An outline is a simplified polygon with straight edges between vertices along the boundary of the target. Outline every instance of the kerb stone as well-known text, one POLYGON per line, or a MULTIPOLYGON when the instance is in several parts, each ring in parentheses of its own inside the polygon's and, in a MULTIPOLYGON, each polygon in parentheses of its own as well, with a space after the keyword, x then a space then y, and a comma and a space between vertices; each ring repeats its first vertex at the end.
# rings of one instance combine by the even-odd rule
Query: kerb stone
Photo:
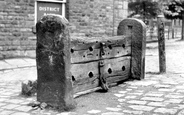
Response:
POLYGON ((136 105, 133 105, 129 106, 129 107, 135 110, 144 111, 150 111, 154 109, 154 107, 146 106, 136 105))
POLYGON ((177 109, 172 109, 162 108, 158 108, 153 112, 156 112, 164 114, 169 114, 174 115, 177 111, 177 109))

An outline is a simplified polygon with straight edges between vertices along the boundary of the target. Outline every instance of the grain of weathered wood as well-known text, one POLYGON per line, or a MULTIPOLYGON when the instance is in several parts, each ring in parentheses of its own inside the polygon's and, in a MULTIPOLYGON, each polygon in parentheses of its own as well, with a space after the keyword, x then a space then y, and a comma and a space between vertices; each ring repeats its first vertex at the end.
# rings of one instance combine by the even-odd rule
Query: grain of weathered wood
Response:
MULTIPOLYGON (((92 51, 88 50, 74 51, 76 52, 71 53, 71 63, 79 63, 88 62, 100 60, 100 49, 93 49, 92 51)), ((102 58, 104 59, 113 58, 119 57, 132 55, 131 54, 131 46, 123 46, 125 45, 118 47, 112 47, 111 45, 109 49, 108 45, 105 49, 104 47, 104 51, 105 55, 104 54, 102 58)))
MULTIPOLYGON (((93 88, 96 86, 99 86, 99 82, 98 85, 96 81, 99 81, 99 74, 98 65, 99 61, 96 61, 94 62, 79 64, 72 64, 71 67, 71 72, 73 77, 74 91, 74 92, 78 92, 93 88), (95 84, 90 84, 93 83, 95 84)), ((119 81, 124 80, 128 78, 130 74, 130 56, 125 56, 127 57, 122 57, 110 59, 105 59, 104 62, 104 71, 103 73, 105 77, 106 77, 109 82, 110 83, 115 81, 111 81, 114 79, 117 81, 115 82, 119 81), (114 78, 117 76, 121 76, 122 77, 114 78), (110 82, 108 79, 111 79, 110 82)))
POLYGON ((77 63, 88 62, 92 61, 99 60, 99 54, 100 50, 98 49, 93 49, 91 52, 88 48, 87 50, 84 50, 76 51, 72 53, 71 54, 71 63, 77 63))
POLYGON ((131 49, 131 39, 130 37, 120 36, 116 36, 112 37, 108 37, 101 40, 97 39, 89 40, 90 41, 82 40, 77 40, 70 42, 72 43, 70 51, 71 53, 71 63, 77 63, 88 62, 95 61, 101 59, 100 54, 100 50, 101 48, 100 43, 101 43, 105 44, 104 49, 105 56, 104 54, 102 58, 104 59, 111 58, 120 57, 128 55, 130 55, 131 49), (98 41, 98 42, 95 41, 99 40, 98 41))
POLYGON ((120 22, 119 27, 118 25, 118 30, 117 35, 120 35, 131 36, 131 54, 131 77, 135 79, 143 79, 145 75, 145 59, 146 41, 146 26, 141 20, 130 18, 131 19, 126 19, 120 22))
POLYGON ((108 77, 109 76, 114 76, 119 74, 119 76, 122 72, 122 74, 127 71, 129 71, 130 65, 130 56, 126 56, 128 57, 123 57, 111 59, 105 59, 104 62, 104 75, 108 77))
POLYGON ((104 48, 105 55, 102 56, 102 59, 119 58, 117 57, 130 56, 131 54, 131 47, 129 46, 125 47, 113 47, 112 49, 106 48, 104 48))
POLYGON ((82 39, 72 40, 71 43, 71 49, 74 51, 86 50, 90 48, 88 47, 92 47, 94 49, 99 49, 100 47, 100 42, 102 42, 106 44, 108 47, 108 45, 112 45, 112 47, 115 46, 123 46, 121 45, 125 44, 125 46, 130 46, 131 44, 131 39, 130 37, 120 36, 115 36, 111 37, 101 38, 86 39, 82 39))
POLYGON ((72 77, 73 75, 76 81, 82 79, 86 77, 89 78, 90 76, 94 76, 98 74, 98 62, 97 61, 95 62, 86 63, 80 64, 72 64, 71 67, 70 72, 71 70, 72 77))
POLYGON ((130 71, 126 71, 126 73, 125 71, 123 75, 119 75, 118 77, 118 75, 109 77, 108 79, 107 77, 107 82, 108 82, 110 86, 112 83, 115 83, 123 81, 129 79, 130 73, 130 71), (123 76, 125 77, 122 77, 123 76))
POLYGON ((76 93, 91 89, 95 88, 99 86, 99 79, 88 79, 85 83, 81 84, 76 84, 73 86, 73 90, 75 94, 76 93))
MULTIPOLYGON (((84 63, 76 64, 72 64, 71 67, 70 71, 71 71, 72 76, 74 76, 75 80, 79 80, 88 77, 86 78, 92 77, 96 75, 98 75, 99 71, 98 70, 98 65, 99 61, 93 61, 95 62, 84 63)), ((105 59, 104 62, 104 67, 105 69, 104 74, 107 74, 110 76, 112 75, 112 76, 116 74, 116 71, 122 70, 123 66, 129 65, 130 63, 130 56, 126 56, 126 57, 115 58, 111 59, 105 59), (114 71, 110 72, 112 74, 108 74, 109 73, 108 70, 110 71, 109 68, 112 68, 113 70, 114 71)), ((126 70, 126 67, 125 68, 126 70)))

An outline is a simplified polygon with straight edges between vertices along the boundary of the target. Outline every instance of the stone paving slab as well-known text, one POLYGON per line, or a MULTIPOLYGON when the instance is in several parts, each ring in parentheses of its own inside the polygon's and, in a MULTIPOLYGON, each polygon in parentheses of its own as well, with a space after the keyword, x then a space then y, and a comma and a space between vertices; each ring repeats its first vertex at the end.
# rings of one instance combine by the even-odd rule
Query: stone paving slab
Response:
POLYGON ((36 59, 27 58, 23 58, 23 60, 24 60, 28 63, 29 63, 30 66, 36 66, 36 59))
POLYGON ((0 66, 1 64, 0 69, 1 70, 11 69, 12 67, 12 66, 3 60, 1 61, 0 62, 0 66))
POLYGON ((184 76, 179 76, 172 74, 176 77, 174 81, 172 77, 168 77, 167 74, 163 75, 155 76, 156 75, 146 74, 147 79, 140 81, 141 83, 140 85, 137 80, 133 81, 128 81, 116 87, 112 87, 108 93, 95 92, 75 99, 78 104, 77 109, 70 112, 63 112, 63 113, 50 110, 35 110, 31 107, 27 105, 36 100, 36 97, 24 97, 20 95, 20 87, 21 87, 20 83, 12 83, 4 84, 4 82, 0 82, 0 87, 6 86, 5 90, 0 89, 1 98, 0 99, 0 115, 40 115, 155 115, 180 115, 183 113, 184 105, 184 92, 177 92, 183 89, 184 80, 184 76), (170 81, 169 85, 165 85, 164 79, 166 78, 170 81), (176 78, 182 79, 182 82, 175 84, 176 78), (169 91, 159 90, 164 89, 170 90, 169 91), (153 77, 157 77, 157 79, 152 79, 153 77), (171 91, 174 87, 175 91, 171 91))
POLYGON ((30 64, 24 60, 22 59, 5 59, 7 60, 3 60, 12 66, 14 68, 22 67, 27 66, 31 65, 30 64))
POLYGON ((27 79, 32 80, 36 80, 37 78, 37 74, 36 67, 30 67, 32 68, 21 69, 17 69, 6 72, 1 73, 0 75, 1 77, 0 76, 0 81, 9 82, 20 81, 29 80, 27 79), (12 76, 14 77, 11 77, 12 76))
POLYGON ((0 71, 4 71, 16 69, 22 68, 35 67, 36 67, 36 60, 35 59, 25 58, 17 58, 19 59, 16 58, 14 59, 10 59, 0 60, 0 66, 1 64, 0 69, 0 71))

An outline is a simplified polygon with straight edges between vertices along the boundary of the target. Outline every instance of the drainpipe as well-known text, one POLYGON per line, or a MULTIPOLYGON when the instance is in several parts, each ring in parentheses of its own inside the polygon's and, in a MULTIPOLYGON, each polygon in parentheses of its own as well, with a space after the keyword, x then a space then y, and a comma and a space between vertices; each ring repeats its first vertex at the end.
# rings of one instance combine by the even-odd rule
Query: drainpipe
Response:
POLYGON ((184 11, 182 11, 182 29, 181 40, 184 40, 184 11))
POLYGON ((146 20, 145 15, 146 17, 145 11, 145 7, 146 5, 144 0, 143 1, 143 20, 145 24, 146 22, 146 20))
POLYGON ((114 32, 115 32, 114 28, 115 24, 115 0, 113 0, 113 29, 112 36, 114 36, 114 32))

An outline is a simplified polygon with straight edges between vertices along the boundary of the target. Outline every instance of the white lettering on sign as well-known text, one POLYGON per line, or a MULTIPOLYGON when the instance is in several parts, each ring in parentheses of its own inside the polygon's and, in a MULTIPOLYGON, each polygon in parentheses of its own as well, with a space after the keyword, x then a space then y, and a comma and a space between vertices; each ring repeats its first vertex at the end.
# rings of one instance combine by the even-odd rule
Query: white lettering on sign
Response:
POLYGON ((52 14, 54 13, 44 13, 44 15, 47 15, 52 14))
POLYGON ((48 11, 55 12, 59 12, 60 8, 56 7, 39 7, 39 11, 48 11))

